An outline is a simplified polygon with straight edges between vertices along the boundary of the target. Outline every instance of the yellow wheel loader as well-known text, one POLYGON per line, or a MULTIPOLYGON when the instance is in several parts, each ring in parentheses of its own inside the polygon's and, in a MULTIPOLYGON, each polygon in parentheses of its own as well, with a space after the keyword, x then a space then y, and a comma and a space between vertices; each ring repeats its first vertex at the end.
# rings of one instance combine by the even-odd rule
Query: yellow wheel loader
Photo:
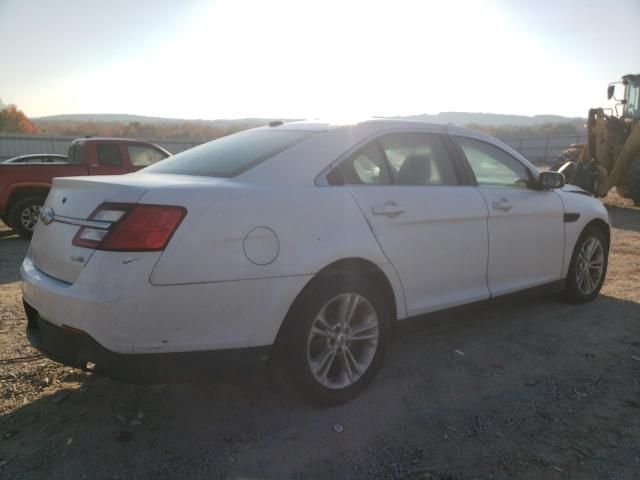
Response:
POLYGON ((575 184, 599 197, 605 196, 611 188, 616 187, 619 194, 634 201, 635 205, 640 205, 640 74, 622 76, 622 82, 610 83, 607 93, 608 99, 613 99, 618 102, 613 110, 607 114, 603 108, 590 109, 588 114, 587 129, 587 143, 583 145, 573 145, 562 153, 554 169, 564 173, 568 183, 575 184), (617 83, 624 87, 624 96, 620 99, 615 97, 617 83))

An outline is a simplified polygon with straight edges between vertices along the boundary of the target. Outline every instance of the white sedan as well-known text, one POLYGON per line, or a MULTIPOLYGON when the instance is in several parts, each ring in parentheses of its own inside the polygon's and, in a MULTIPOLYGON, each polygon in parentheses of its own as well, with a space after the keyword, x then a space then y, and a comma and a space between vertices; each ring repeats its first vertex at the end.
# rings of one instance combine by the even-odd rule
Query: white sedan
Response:
POLYGON ((600 202, 577 187, 565 186, 561 173, 539 171, 514 150, 489 136, 466 129, 408 121, 371 120, 349 126, 308 122, 276 123, 218 139, 174 156, 134 174, 55 179, 21 270, 29 337, 47 355, 62 362, 128 381, 162 381, 167 375, 196 371, 217 377, 271 359, 286 369, 294 383, 314 401, 334 405, 354 397, 371 381, 380 366, 395 321, 557 282, 570 302, 586 302, 598 295, 606 274, 610 235, 609 216, 600 202))

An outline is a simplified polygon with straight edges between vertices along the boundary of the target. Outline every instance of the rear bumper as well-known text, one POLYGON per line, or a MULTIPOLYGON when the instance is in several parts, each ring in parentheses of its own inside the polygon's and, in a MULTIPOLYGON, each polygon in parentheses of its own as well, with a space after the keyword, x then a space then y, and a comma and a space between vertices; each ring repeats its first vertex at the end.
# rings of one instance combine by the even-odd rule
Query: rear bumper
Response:
POLYGON ((270 347, 256 347, 192 352, 125 354, 110 351, 86 333, 76 329, 59 327, 43 319, 33 307, 24 302, 25 311, 28 319, 27 336, 32 345, 54 361, 77 368, 88 370, 107 377, 129 383, 161 383, 200 379, 224 379, 257 372, 263 369, 269 356, 270 347))

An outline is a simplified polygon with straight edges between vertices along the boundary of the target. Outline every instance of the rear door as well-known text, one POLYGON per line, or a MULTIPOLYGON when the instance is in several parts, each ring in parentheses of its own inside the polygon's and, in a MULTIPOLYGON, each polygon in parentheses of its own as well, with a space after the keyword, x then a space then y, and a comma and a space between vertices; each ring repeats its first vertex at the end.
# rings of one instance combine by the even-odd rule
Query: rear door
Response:
POLYGON ((526 165, 506 151, 488 142, 468 137, 457 136, 453 139, 459 145, 476 177, 478 188, 487 203, 489 214, 488 222, 489 244, 488 283, 492 295, 498 295, 553 281, 561 278, 564 251, 564 208, 559 196, 552 191, 537 190, 529 187, 535 174, 526 165))
POLYGON ((489 297, 486 281, 487 253, 487 210, 481 194, 472 186, 464 185, 441 136, 433 133, 410 132, 387 134, 369 143, 342 162, 333 175, 338 174, 359 205, 386 256, 397 270, 402 282, 409 316, 489 297))

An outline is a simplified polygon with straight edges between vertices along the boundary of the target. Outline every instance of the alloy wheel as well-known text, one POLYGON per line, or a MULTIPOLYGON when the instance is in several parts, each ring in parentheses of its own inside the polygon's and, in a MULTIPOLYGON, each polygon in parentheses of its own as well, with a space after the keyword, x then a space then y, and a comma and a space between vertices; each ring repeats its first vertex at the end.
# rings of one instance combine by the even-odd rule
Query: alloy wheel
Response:
POLYGON ((20 216, 20 220, 23 227, 29 232, 33 232, 35 226, 38 221, 39 217, 42 207, 39 205, 31 205, 23 210, 20 216))
POLYGON ((598 288, 604 269, 604 247, 598 238, 590 237, 583 243, 576 260, 576 283, 580 292, 586 296, 590 295, 598 288))
POLYGON ((378 347, 379 337, 379 320, 374 308, 366 298, 356 293, 344 293, 331 298, 322 308, 313 321, 307 340, 307 359, 309 368, 316 380, 323 386, 330 389, 342 389, 354 384, 363 376, 373 361, 378 347))

